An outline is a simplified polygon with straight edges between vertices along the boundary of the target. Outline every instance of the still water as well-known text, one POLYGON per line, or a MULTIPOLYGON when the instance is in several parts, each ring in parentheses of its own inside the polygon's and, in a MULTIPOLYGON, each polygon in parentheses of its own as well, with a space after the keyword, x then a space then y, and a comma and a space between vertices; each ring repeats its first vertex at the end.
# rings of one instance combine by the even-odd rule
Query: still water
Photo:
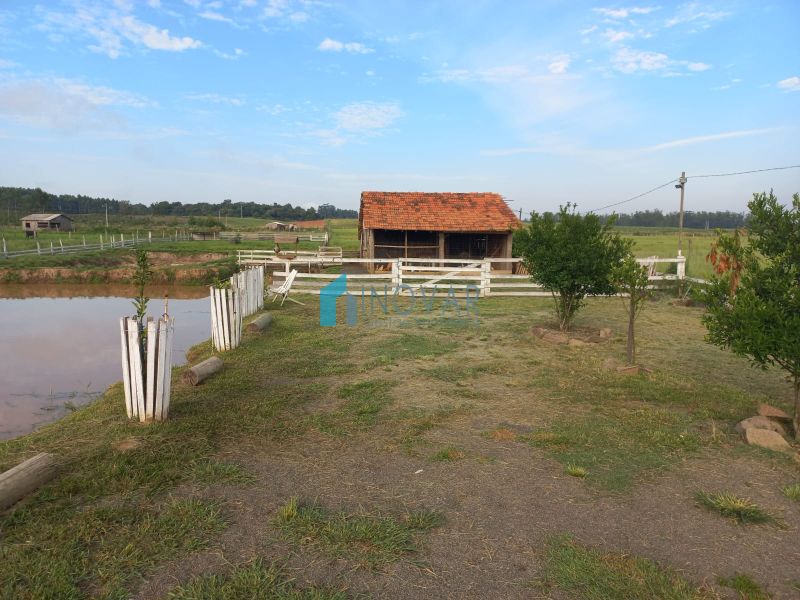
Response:
MULTIPOLYGON (((87 403, 98 396, 111 384, 121 379, 119 317, 134 315, 130 298, 134 295, 133 289, 125 286, 36 284, 0 285, 0 440, 31 432, 38 425, 56 420, 74 407, 87 403)), ((175 318, 175 335, 173 349, 173 365, 185 363, 185 353, 188 348, 210 337, 210 312, 207 287, 161 287, 150 290, 149 314, 156 318, 164 312, 164 294, 169 293, 169 314, 175 318)))

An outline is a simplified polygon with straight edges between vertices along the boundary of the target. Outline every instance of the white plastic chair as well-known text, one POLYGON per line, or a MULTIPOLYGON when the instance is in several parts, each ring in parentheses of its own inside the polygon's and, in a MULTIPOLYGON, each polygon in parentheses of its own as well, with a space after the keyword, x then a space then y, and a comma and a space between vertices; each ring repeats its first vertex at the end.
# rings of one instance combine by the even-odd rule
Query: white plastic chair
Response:
POLYGON ((281 307, 287 299, 299 305, 305 305, 302 303, 288 296, 294 281, 298 273, 297 269, 292 269, 282 284, 277 286, 273 285, 268 290, 267 294, 273 294, 272 303, 280 296, 281 298, 281 307))

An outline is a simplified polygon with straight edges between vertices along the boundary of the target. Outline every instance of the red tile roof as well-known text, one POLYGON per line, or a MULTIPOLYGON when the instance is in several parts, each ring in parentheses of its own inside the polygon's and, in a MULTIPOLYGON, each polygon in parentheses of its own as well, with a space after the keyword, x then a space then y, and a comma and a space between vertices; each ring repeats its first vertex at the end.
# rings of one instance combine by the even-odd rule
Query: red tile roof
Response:
POLYGON ((500 195, 495 193, 433 193, 411 192, 386 192, 366 191, 361 193, 361 204, 359 214, 359 229, 368 229, 411 230, 461 232, 507 232, 521 223, 500 195))

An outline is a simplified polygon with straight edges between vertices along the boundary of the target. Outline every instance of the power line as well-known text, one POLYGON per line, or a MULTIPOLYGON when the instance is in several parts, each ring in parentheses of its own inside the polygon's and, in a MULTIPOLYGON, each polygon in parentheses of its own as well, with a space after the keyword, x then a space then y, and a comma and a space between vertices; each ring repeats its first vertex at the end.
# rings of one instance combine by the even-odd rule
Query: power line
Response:
MULTIPOLYGON (((787 166, 760 169, 744 171, 726 173, 710 174, 706 174, 687 176, 687 179, 698 178, 723 177, 764 172, 793 169, 800 168, 800 164, 787 166)), ((673 179, 663 184, 637 195, 627 199, 591 210, 589 213, 593 213, 633 201, 670 185, 678 181, 678 179, 673 179)))
POLYGON ((761 169, 745 171, 726 173, 712 174, 705 174, 699 175, 687 176, 687 178, 697 178, 720 177, 733 176, 738 175, 772 171, 792 169, 796 168, 800 168, 800 165, 792 165, 790 166, 778 167, 761 169))
POLYGON ((592 213, 612 207, 627 203, 642 197, 663 188, 675 183, 679 179, 673 179, 665 183, 628 199, 597 208, 588 212, 592 213))

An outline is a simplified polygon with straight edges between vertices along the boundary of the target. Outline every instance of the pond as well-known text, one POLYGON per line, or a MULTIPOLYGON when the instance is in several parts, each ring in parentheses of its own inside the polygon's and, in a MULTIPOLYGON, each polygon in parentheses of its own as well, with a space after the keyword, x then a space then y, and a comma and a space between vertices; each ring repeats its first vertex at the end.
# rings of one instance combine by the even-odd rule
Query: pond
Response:
MULTIPOLYGON (((0 285, 0 440, 28 433, 40 425, 56 420, 71 410, 96 398, 110 385, 121 380, 119 318, 134 313, 130 298, 136 293, 128 286, 48 284, 0 285)), ((149 314, 156 318, 164 312, 164 293, 169 295, 169 314, 175 318, 175 336, 173 350, 173 365, 185 364, 185 353, 192 346, 210 338, 210 312, 207 287, 162 287, 147 290, 150 297, 149 314)))

